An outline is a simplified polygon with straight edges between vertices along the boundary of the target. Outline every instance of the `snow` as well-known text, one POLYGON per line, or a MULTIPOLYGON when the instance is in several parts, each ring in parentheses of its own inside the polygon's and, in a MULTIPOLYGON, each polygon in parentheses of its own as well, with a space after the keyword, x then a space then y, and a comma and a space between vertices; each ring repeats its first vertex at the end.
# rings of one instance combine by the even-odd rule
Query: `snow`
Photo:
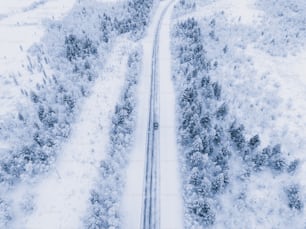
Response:
POLYGON ((212 1, 196 1, 196 9, 191 12, 178 17, 176 20, 182 20, 193 17, 196 18, 211 17, 216 13, 214 12, 219 12, 223 11, 226 16, 228 16, 229 20, 233 21, 239 18, 239 23, 243 25, 253 25, 260 22, 260 17, 264 13, 254 7, 255 0, 214 0, 212 1))
MULTIPOLYGON (((304 99, 305 95, 305 57, 306 49, 303 45, 298 52, 291 53, 290 45, 286 46, 282 44, 278 46, 270 45, 274 49, 287 49, 288 55, 273 55, 261 46, 262 41, 253 34, 253 31, 259 32, 260 31, 266 32, 266 27, 263 15, 266 17, 271 16, 256 8, 256 1, 242 1, 241 4, 234 5, 224 5, 214 8, 216 3, 206 6, 210 9, 216 8, 210 12, 219 24, 216 33, 220 38, 220 44, 214 42, 214 47, 209 48, 208 54, 213 56, 219 63, 221 69, 211 74, 223 85, 223 92, 227 95, 227 99, 231 105, 231 109, 235 118, 242 120, 250 135, 260 133, 264 136, 262 140, 264 144, 281 142, 283 149, 292 157, 305 158, 297 153, 305 151, 305 134, 303 130, 306 122, 305 115, 306 104, 304 99), (245 7, 244 12, 250 12, 254 17, 252 21, 244 28, 245 24, 239 18, 245 14, 242 11, 237 13, 233 13, 236 8, 245 7), (220 50, 224 45, 228 45, 230 54, 223 60, 221 55, 219 55, 216 47, 220 45, 220 50), (218 18, 219 13, 222 9, 225 13, 222 17, 226 18, 226 25, 220 25, 225 22, 218 18)), ((296 45, 298 47, 303 41, 302 37, 296 45)), ((278 27, 287 26, 277 24, 278 27)), ((296 30, 298 30, 300 25, 297 25, 296 30)), ((206 19, 211 20, 210 16, 206 19)), ((276 37, 280 34, 275 34, 276 37)))
POLYGON ((0 14, 6 15, 10 15, 16 13, 22 12, 26 7, 31 5, 32 4, 36 2, 35 0, 32 0, 32 2, 30 2, 27 0, 12 0, 10 1, 2 1, 0 4, 0 14))
POLYGON ((26 99, 20 92, 20 88, 25 88, 30 89, 35 87, 37 83, 41 81, 41 77, 38 76, 29 72, 27 67, 30 66, 27 51, 32 45, 40 40, 43 36, 45 28, 42 21, 49 19, 58 20, 65 16, 72 7, 75 1, 76 0, 59 1, 61 0, 44 1, 44 4, 30 10, 25 11, 24 9, 37 1, 20 1, 15 0, 11 1, 0 1, 0 14, 6 14, 5 18, 0 19, 0 48, 1 52, 0 57, 0 88, 0 103, 6 109, 1 109, 0 113, 0 117, 9 114, 16 112, 16 106, 20 103, 25 103, 26 99))
MULTIPOLYGON (((124 75, 125 65, 127 58, 125 50, 133 47, 132 41, 116 39, 116 43, 120 43, 107 58, 106 71, 99 74, 100 78, 96 80, 90 96, 80 106, 81 114, 76 119, 72 129, 72 134, 64 145, 54 166, 50 169, 50 173, 40 177, 35 184, 27 183, 14 187, 14 191, 8 195, 12 201, 14 216, 13 228, 35 228, 43 226, 45 228, 81 228, 82 222, 89 200, 89 194, 98 175, 98 167, 100 162, 105 156, 105 150, 109 132, 110 116, 114 111, 114 107, 120 93, 124 75), (29 204, 29 210, 20 209, 29 204)), ((61 19, 59 16, 65 16, 65 12, 53 9, 62 5, 55 1, 40 1, 11 10, 7 11, 8 16, 3 18, 1 28, 6 35, 3 47, 11 42, 12 46, 7 47, 1 62, 3 68, 1 73, 5 76, 1 85, 7 85, 1 92, 1 102, 6 108, 1 115, 6 116, 17 111, 18 103, 25 105, 27 100, 19 93, 20 89, 31 90, 43 79, 32 72, 32 60, 27 54, 28 49, 35 43, 41 41, 44 34, 42 20, 51 19, 48 23, 54 19, 61 19), (52 9, 59 15, 48 15, 52 9), (25 39, 21 39, 23 33, 30 35, 25 39), (22 65, 16 68, 16 63, 22 65)), ((50 43, 58 40, 59 33, 50 35, 46 41, 50 43)), ((56 54, 62 50, 58 43, 58 50, 46 50, 56 54)), ((1 150, 11 147, 1 143, 1 150)), ((70 20, 69 16, 64 19, 64 23, 70 20)), ((47 75, 52 75, 52 71, 48 71, 47 75)))
MULTIPOLYGON (((219 66, 209 72, 211 79, 220 83, 224 100, 229 106, 229 119, 237 120, 245 126, 246 139, 260 133, 261 143, 260 150, 267 145, 281 144, 283 155, 287 161, 299 160, 300 164, 295 172, 278 174, 267 170, 251 173, 248 178, 241 178, 248 169, 240 157, 234 155, 229 162, 231 183, 224 192, 213 197, 218 203, 214 228, 305 228, 305 208, 299 212, 288 208, 285 190, 292 184, 298 184, 301 192, 301 200, 305 203, 306 184, 305 180, 306 122, 306 48, 304 2, 300 0, 281 1, 276 7, 275 1, 268 2, 260 0, 213 0, 205 1, 189 0, 196 3, 195 7, 172 19, 172 2, 161 24, 160 30, 158 64, 159 88, 159 205, 160 229, 178 229, 183 228, 184 215, 181 178, 178 156, 175 103, 175 93, 171 76, 170 35, 170 24, 193 17, 199 21, 203 35, 205 55, 219 66), (214 19, 217 26, 211 25, 214 19), (227 53, 223 50, 227 46, 227 53)), ((0 202, 0 207, 7 204, 15 215, 10 228, 53 228, 82 228, 90 197, 90 192, 99 178, 99 163, 106 157, 112 115, 124 82, 128 53, 138 42, 144 47, 143 68, 138 87, 137 118, 135 133, 135 142, 127 168, 124 193, 121 212, 123 220, 122 224, 124 228, 133 229, 141 227, 146 149, 151 73, 152 53, 158 21, 170 1, 160 1, 146 35, 143 39, 133 42, 123 36, 116 39, 102 71, 100 71, 89 96, 80 103, 80 112, 72 126, 72 133, 63 145, 57 160, 48 173, 33 181, 25 181, 0 198, 7 198, 4 203, 0 202)), ((77 0, 2 0, 0 4, 0 125, 11 118, 15 118, 18 111, 29 104, 28 98, 20 91, 29 91, 37 86, 43 79, 42 74, 35 72, 35 57, 29 54, 29 48, 41 41, 45 33, 46 23, 64 18, 73 7, 77 0)), ((0 147, 0 159, 18 140, 19 135, 12 140, 1 136, 0 147)), ((98 39, 98 35, 93 27, 97 26, 92 20, 81 24, 77 33, 82 34, 82 29, 88 28, 88 35, 98 39)), ((114 0, 89 1, 89 4, 114 2, 114 0)), ((67 24, 67 30, 60 34, 73 31, 75 24, 67 24)), ((46 66, 45 72, 50 76, 54 73, 46 66)), ((76 14, 71 14, 65 23, 74 18, 76 14)), ((8 209, 0 209, 1 214, 8 209)))
POLYGON ((126 185, 122 201, 122 217, 123 215, 122 223, 127 229, 140 228, 141 222, 141 214, 143 199, 143 188, 145 165, 146 156, 145 154, 146 150, 147 130, 149 112, 150 81, 151 73, 151 68, 146 66, 151 66, 152 55, 154 36, 159 17, 163 8, 161 4, 152 19, 150 27, 148 29, 147 35, 141 42, 144 48, 143 55, 143 70, 140 76, 138 87, 138 91, 137 116, 135 135, 136 140, 131 153, 129 165, 128 165, 126 174, 126 185), (133 206, 133 211, 131 211, 131 206, 133 206))
MULTIPOLYGON (((272 56, 260 50, 250 47, 245 51, 252 59, 258 75, 267 75, 266 84, 265 88, 261 89, 267 91, 272 86, 277 87, 277 92, 276 90, 274 96, 278 101, 269 115, 273 116, 273 127, 266 130, 262 129, 261 131, 268 131, 273 129, 273 132, 267 133, 271 137, 275 137, 279 142, 285 135, 287 139, 286 147, 289 151, 305 149, 304 132, 299 133, 302 129, 306 128, 306 120, 304 115, 306 108, 306 104, 304 100, 305 96, 305 91, 306 81, 305 74, 306 70, 305 65, 306 49, 294 56, 282 57, 278 57, 272 56)), ((260 93, 265 93, 264 91, 260 93)))
MULTIPOLYGON (((198 3, 195 11, 178 19, 178 21, 188 17, 205 18, 208 24, 213 18, 217 21, 218 25, 215 33, 219 36, 220 42, 209 41, 208 34, 212 28, 207 29, 207 24, 203 25, 204 36, 207 41, 206 48, 208 52, 208 56, 213 56, 219 63, 221 69, 211 73, 222 85, 235 117, 239 120, 244 120, 244 124, 250 133, 261 133, 265 136, 262 140, 266 144, 272 139, 273 143, 286 141, 283 145, 287 152, 301 151, 305 150, 304 132, 302 131, 305 126, 305 109, 306 104, 303 98, 305 97, 305 84, 306 80, 305 73, 305 56, 306 51, 305 47, 301 47, 298 52, 292 53, 288 50, 289 55, 283 56, 272 55, 267 51, 263 50, 260 45, 262 41, 256 38, 253 31, 260 32, 266 30, 264 18, 270 15, 256 7, 257 1, 251 0, 239 1, 231 1, 221 0, 219 1, 212 1, 204 4, 198 3), (218 49, 222 49, 227 44, 231 53, 225 58, 219 53, 218 49)), ((283 49, 287 48, 280 45, 274 49, 283 49)), ((302 37, 299 43, 303 43, 302 37)), ((297 25, 297 31, 300 25, 297 25)), ((276 25, 280 27, 283 25, 276 25)))
POLYGON ((123 85, 125 73, 125 68, 119 68, 116 66, 125 66, 127 59, 126 51, 128 42, 124 41, 116 46, 108 60, 105 67, 106 71, 100 74, 100 78, 97 79, 92 93, 83 106, 81 115, 76 122, 72 135, 68 142, 64 145, 62 154, 58 159, 58 163, 54 166, 54 171, 41 182, 32 188, 32 192, 35 197, 35 209, 32 215, 23 222, 26 228, 35 228, 43 226, 45 228, 82 228, 82 221, 87 208, 91 190, 98 175, 99 162, 105 158, 108 141, 110 118, 114 111, 114 106, 120 94, 120 90, 123 85))
POLYGON ((160 31, 158 63, 159 69, 159 79, 160 93, 159 97, 160 107, 160 181, 160 229, 179 229, 183 228, 183 205, 182 200, 180 172, 179 168, 176 131, 176 126, 175 97, 174 86, 172 80, 171 60, 170 43, 170 20, 172 12, 172 3, 162 22, 160 31))

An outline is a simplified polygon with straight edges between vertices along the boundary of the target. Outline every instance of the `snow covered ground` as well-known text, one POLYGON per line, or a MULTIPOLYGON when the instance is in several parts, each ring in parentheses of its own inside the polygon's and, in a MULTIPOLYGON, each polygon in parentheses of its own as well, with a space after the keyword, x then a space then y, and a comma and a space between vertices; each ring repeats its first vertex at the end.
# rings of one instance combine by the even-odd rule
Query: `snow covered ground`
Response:
MULTIPOLYGON (((122 7, 128 1, 96 0, 77 1, 73 0, 2 0, 0 7, 0 183, 0 228, 32 229, 41 228, 69 229, 89 227, 84 221, 90 212, 89 205, 93 205, 93 213, 103 214, 95 204, 100 204, 103 209, 119 219, 122 228, 134 229, 141 228, 144 194, 144 187, 150 88, 154 42, 157 28, 160 32, 158 59, 159 143, 158 170, 159 179, 158 193, 159 225, 161 229, 200 228, 295 228, 300 229, 305 228, 306 174, 306 99, 306 5, 303 0, 200 0, 162 1, 154 5, 153 16, 150 22, 151 1, 130 0, 129 9, 122 7), (187 22, 196 25, 200 30, 202 46, 193 49, 193 43, 180 55, 188 60, 187 51, 201 51, 205 59, 205 66, 210 82, 203 81, 203 86, 197 89, 203 94, 206 82, 217 89, 213 92, 216 99, 207 111, 198 111, 197 106, 201 108, 212 101, 209 93, 190 109, 190 116, 196 113, 211 112, 214 125, 209 133, 223 140, 209 156, 203 156, 205 141, 201 137, 206 134, 202 118, 194 129, 201 129, 202 135, 190 145, 203 153, 191 151, 193 170, 187 174, 181 160, 183 147, 178 142, 180 125, 176 108, 185 102, 178 100, 179 90, 189 75, 180 73, 185 78, 173 80, 172 75, 182 63, 171 58, 170 47, 182 44, 170 32, 177 23, 185 22, 189 18, 196 18, 187 22), (109 144, 112 139, 113 117, 124 86, 129 56, 132 50, 143 46, 142 69, 137 86, 136 119, 135 129, 131 133, 131 154, 126 148, 126 171, 123 165, 111 179, 117 179, 124 195, 110 209, 106 200, 92 198, 92 191, 104 186, 101 174, 102 162, 112 160, 109 144), (196 225, 188 215, 190 211, 205 219, 196 225), (245 139, 245 148, 239 150, 234 144, 238 137, 245 139), (197 200, 189 202, 186 193, 201 193, 197 200), (275 154, 280 155, 277 161, 267 162, 265 156, 275 154), (204 188, 194 191, 191 182, 200 182, 204 188), (256 148, 251 150, 254 155, 247 155, 252 138, 256 148), (230 120, 243 125, 245 129, 238 127, 230 127, 230 120), (158 28, 159 21, 168 4, 170 5, 158 28), (139 8, 139 4, 145 6, 143 13, 139 8), (210 184, 206 178, 217 179, 210 184), (198 169, 203 161, 205 168, 198 169), (260 139, 259 144, 256 139, 257 133, 260 139), (56 101, 54 107, 49 101, 56 101), (200 177, 203 171, 208 173, 200 177)), ((102 220, 92 224, 90 228, 108 228, 102 220)))
POLYGON ((190 6, 187 10, 177 10, 174 19, 174 23, 186 20, 187 18, 194 17, 200 25, 203 49, 205 50, 205 57, 209 64, 208 74, 213 81, 217 81, 222 87, 222 97, 228 108, 229 119, 242 123, 244 127, 244 133, 249 140, 254 135, 259 134, 261 142, 261 149, 266 146, 280 144, 282 155, 286 160, 288 165, 291 161, 298 160, 298 166, 294 173, 281 175, 264 171, 250 175, 246 182, 239 179, 241 172, 239 168, 244 167, 238 157, 234 157, 230 163, 230 184, 227 190, 214 199, 220 201, 216 217, 216 221, 212 228, 305 228, 305 209, 300 207, 296 208, 289 204, 292 199, 288 194, 288 187, 295 186, 298 190, 295 195, 297 202, 305 203, 305 153, 305 90, 305 37, 305 2, 296 0, 290 1, 233 1, 221 0, 219 1, 188 1, 179 8, 190 6))
MULTIPOLYGON (((53 107, 52 98, 54 93, 58 100, 59 91, 71 91, 75 100, 69 101, 70 107, 77 110, 72 127, 66 132, 68 139, 62 139, 61 146, 56 149, 58 156, 48 169, 49 173, 42 175, 37 179, 32 180, 26 175, 22 177, 24 183, 9 186, 7 191, 5 186, 1 188, 0 201, 0 227, 21 228, 82 228, 89 203, 91 191, 98 180, 100 163, 106 156, 110 131, 111 120, 125 80, 129 54, 135 47, 135 42, 123 35, 119 38, 107 37, 108 33, 104 38, 106 45, 100 47, 99 58, 89 58, 87 53, 78 60, 83 51, 78 48, 89 48, 92 55, 97 51, 91 47, 90 39, 85 40, 86 44, 82 44, 83 41, 70 34, 67 40, 67 33, 85 33, 85 37, 91 33, 91 39, 100 39, 100 21, 96 21, 109 5, 90 1, 84 3, 83 14, 85 18, 76 17, 81 4, 70 3, 68 8, 68 1, 62 4, 55 1, 35 2, 25 9, 19 5, 6 6, 7 17, 3 17, 0 27, 6 36, 1 43, 4 48, 1 66, 1 103, 6 109, 1 109, 1 131, 7 135, 1 136, 1 158, 4 158, 15 142, 17 148, 24 138, 16 135, 12 141, 8 132, 11 124, 24 118, 19 112, 26 112, 35 118, 36 112, 31 99, 38 98, 33 91, 41 91, 49 93, 50 100, 48 106, 53 107), (83 72, 77 75, 81 69, 85 58, 85 69, 96 69, 91 72, 83 72), (77 91, 72 91, 79 86, 85 99, 80 99, 77 91), (33 35, 23 40, 21 34, 26 32, 33 35), (72 41, 70 50, 64 49, 63 44, 68 45, 72 41), (87 17, 85 9, 95 11, 87 17), (72 76, 70 71, 71 63, 75 65, 72 76), (70 77, 75 79, 73 85, 69 85, 70 77), (55 89, 59 82, 64 83, 59 89, 55 89), (19 28, 19 20, 22 24, 16 34, 15 26, 19 28), (66 74, 67 82, 64 78, 57 76, 66 74), (75 103, 77 99, 81 101, 76 108, 75 103), (46 24, 42 24, 46 19, 50 19, 46 24), (79 27, 75 27, 72 22, 77 23, 79 27), (90 82, 97 78, 95 82, 85 85, 90 82), (46 26, 48 35, 44 34, 46 26), (63 6, 67 6, 63 10, 59 9, 63 6), (51 11, 57 12, 54 16, 51 11), (110 42, 110 38, 116 40, 110 42), (86 78, 79 81, 82 77, 86 78)), ((14 126, 14 130, 23 132, 27 127, 30 133, 26 133, 31 144, 33 126, 26 122, 19 126, 14 126)), ((3 167, 11 164, 0 165, 2 170, 14 175, 15 171, 9 170, 3 167)), ((43 140, 35 138, 39 146, 44 147, 43 140)), ((44 138, 55 130, 49 129, 44 138)), ((1 182, 7 178, 1 173, 1 182)), ((66 116, 63 111, 61 117, 66 116)), ((106 28, 113 31, 115 28, 106 28)))
POLYGON ((31 46, 42 38, 45 30, 44 21, 48 19, 53 20, 59 20, 64 17, 72 7, 75 1, 76 0, 61 1, 57 0, 43 1, 31 1, 25 0, 23 1, 1 1, 0 6, 0 14, 5 16, 0 17, 0 47, 1 51, 0 60, 0 77, 1 90, 0 93, 0 102, 3 107, 0 112, 0 116, 14 113, 17 109, 15 104, 25 103, 25 97, 20 93, 20 89, 26 89, 28 90, 35 87, 37 83, 41 83, 42 78, 28 71, 28 69, 31 65, 31 61, 27 51, 31 46))

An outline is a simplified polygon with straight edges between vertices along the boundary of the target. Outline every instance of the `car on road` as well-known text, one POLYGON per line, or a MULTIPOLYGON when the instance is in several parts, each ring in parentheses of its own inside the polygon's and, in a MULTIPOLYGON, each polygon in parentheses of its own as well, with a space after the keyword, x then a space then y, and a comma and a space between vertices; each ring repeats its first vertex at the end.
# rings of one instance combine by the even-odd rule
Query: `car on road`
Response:
POLYGON ((154 125, 153 123, 154 130, 158 130, 159 126, 159 123, 158 122, 154 122, 154 125))

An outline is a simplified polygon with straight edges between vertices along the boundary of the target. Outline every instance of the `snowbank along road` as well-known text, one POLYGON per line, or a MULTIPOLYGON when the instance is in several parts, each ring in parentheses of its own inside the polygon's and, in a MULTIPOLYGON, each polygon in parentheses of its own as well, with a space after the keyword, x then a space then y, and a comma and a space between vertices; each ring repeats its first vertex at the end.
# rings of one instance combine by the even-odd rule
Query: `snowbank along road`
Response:
POLYGON ((149 120, 147 134, 146 160, 145 177, 145 189, 144 194, 143 213, 142 228, 159 228, 158 199, 158 167, 157 169, 158 164, 159 142, 158 143, 159 131, 159 117, 157 103, 158 105, 158 98, 157 94, 158 90, 157 73, 157 62, 159 47, 159 41, 160 29, 164 16, 168 9, 171 3, 169 3, 163 11, 160 17, 154 39, 154 44, 152 57, 151 76, 150 106, 149 116, 149 120))

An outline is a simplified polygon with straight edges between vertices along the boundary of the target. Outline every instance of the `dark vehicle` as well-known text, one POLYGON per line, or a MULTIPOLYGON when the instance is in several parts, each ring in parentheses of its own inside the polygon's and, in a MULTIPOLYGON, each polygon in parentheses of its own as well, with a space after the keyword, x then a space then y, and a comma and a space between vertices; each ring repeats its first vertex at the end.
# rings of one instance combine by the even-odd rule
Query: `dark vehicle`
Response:
POLYGON ((159 126, 159 123, 158 122, 154 122, 154 125, 153 123, 154 130, 158 130, 159 126))

